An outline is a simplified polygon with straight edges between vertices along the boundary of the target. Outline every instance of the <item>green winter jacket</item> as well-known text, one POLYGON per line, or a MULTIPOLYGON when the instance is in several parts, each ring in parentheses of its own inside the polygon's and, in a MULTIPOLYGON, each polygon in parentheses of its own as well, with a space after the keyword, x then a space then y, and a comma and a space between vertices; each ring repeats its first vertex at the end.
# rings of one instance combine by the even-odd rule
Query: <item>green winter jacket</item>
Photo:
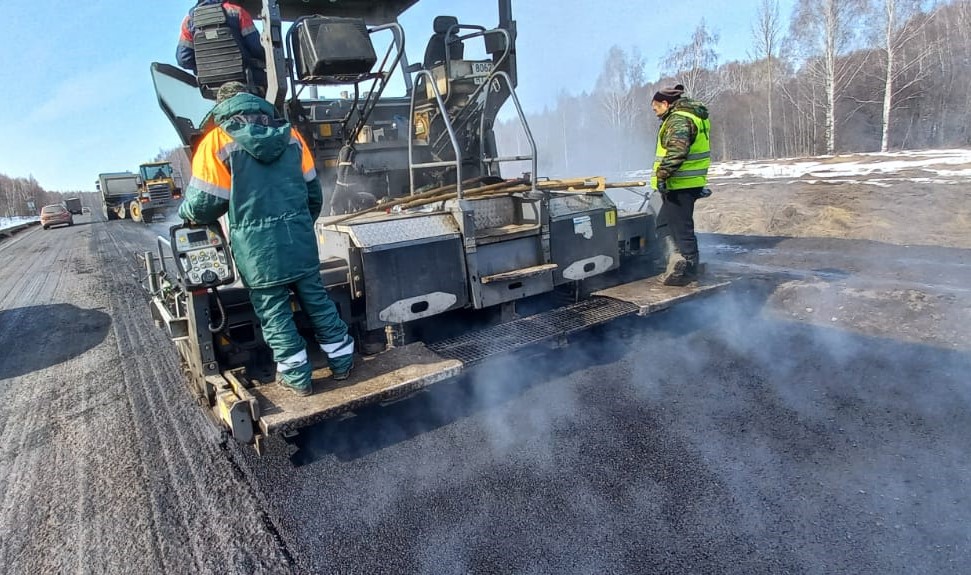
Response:
POLYGON ((193 156, 191 179, 179 213, 182 218, 199 223, 213 223, 226 213, 232 251, 240 274, 248 288, 263 288, 284 285, 313 273, 319 273, 319 262, 314 224, 321 211, 322 195, 311 152, 299 133, 277 116, 271 104, 253 95, 239 94, 216 106, 213 112, 216 127, 202 139, 193 156))

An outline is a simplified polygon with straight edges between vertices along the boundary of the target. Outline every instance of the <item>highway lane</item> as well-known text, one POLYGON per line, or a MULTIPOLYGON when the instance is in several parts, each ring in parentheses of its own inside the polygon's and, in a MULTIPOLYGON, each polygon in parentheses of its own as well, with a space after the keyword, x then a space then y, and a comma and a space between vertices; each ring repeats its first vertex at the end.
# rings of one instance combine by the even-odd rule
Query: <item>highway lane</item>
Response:
POLYGON ((149 318, 132 253, 151 248, 164 223, 96 222, 58 230, 26 232, 0 243, 0 538, 0 569, 12 573, 49 571, 170 573, 175 572, 434 573, 962 573, 971 554, 969 484, 968 323, 955 320, 970 307, 958 264, 968 261, 966 252, 923 247, 917 256, 930 270, 951 266, 943 279, 915 273, 905 248, 861 242, 706 237, 703 250, 752 277, 721 296, 583 336, 569 348, 539 355, 511 357, 402 401, 312 428, 290 441, 272 440, 263 458, 233 443, 221 448, 209 423, 183 388, 176 355, 149 318), (888 272, 887 262, 898 260, 900 273, 888 272), (927 327, 907 329, 926 316, 927 327))
POLYGON ((80 216, 75 226, 25 232, 14 237, 15 243, 0 242, 0 497, 0 573, 174 573, 281 572, 295 565, 254 491, 216 441, 217 435, 182 385, 177 355, 147 314, 144 296, 137 284, 132 248, 148 240, 148 229, 131 222, 99 222, 80 216))

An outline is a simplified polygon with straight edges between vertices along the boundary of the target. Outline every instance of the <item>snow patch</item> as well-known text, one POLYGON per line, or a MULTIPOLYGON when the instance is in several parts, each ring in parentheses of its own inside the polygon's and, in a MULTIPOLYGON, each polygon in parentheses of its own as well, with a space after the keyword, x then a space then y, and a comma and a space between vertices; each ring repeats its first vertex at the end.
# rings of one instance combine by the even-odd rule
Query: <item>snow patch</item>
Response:
POLYGON ((20 225, 24 223, 38 221, 39 217, 33 216, 25 217, 18 216, 14 217, 0 217, 0 230, 2 230, 20 225))
MULTIPOLYGON (((886 180, 886 178, 869 178, 874 175, 887 175, 909 170, 918 170, 928 173, 928 178, 892 178, 896 181, 949 184, 958 182, 954 180, 933 178, 971 178, 971 168, 963 166, 971 164, 971 149, 949 149, 945 150, 916 150, 887 153, 866 153, 838 156, 823 156, 807 159, 753 160, 724 162, 713 164, 709 171, 709 178, 714 182, 727 180, 748 179, 797 180, 807 183, 871 183, 878 186, 883 184, 873 182, 886 180), (956 169, 948 169, 947 166, 962 166, 956 169)), ((651 170, 638 170, 625 174, 631 178, 645 179, 651 177, 651 170)))

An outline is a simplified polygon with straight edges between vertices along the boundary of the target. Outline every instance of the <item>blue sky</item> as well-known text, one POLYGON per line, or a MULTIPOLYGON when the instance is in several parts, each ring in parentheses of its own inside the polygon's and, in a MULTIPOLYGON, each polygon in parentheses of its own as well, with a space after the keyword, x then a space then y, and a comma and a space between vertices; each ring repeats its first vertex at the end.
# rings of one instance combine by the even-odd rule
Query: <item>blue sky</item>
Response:
MULTIPOLYGON (((134 170, 140 162, 151 160, 160 149, 178 146, 177 138, 157 106, 148 67, 152 61, 173 63, 180 21, 193 2, 166 1, 94 0, 86 3, 40 2, 33 0, 2 0, 7 26, 0 38, 0 87, 5 105, 0 108, 0 173, 15 177, 34 176, 47 190, 92 190, 98 172, 134 170)), ((702 16, 719 37, 720 62, 747 58, 758 0, 660 2, 627 0, 517 0, 512 5, 519 28, 519 95, 528 112, 553 102, 559 90, 578 92, 591 89, 609 46, 638 47, 648 62, 648 79, 656 79, 658 61, 671 46, 686 42, 702 16)), ((407 37, 407 52, 412 62, 421 58, 435 15, 454 14, 464 23, 496 24, 495 0, 423 0, 401 18, 407 37)), ((781 0, 782 19, 788 19, 793 0, 781 0)))

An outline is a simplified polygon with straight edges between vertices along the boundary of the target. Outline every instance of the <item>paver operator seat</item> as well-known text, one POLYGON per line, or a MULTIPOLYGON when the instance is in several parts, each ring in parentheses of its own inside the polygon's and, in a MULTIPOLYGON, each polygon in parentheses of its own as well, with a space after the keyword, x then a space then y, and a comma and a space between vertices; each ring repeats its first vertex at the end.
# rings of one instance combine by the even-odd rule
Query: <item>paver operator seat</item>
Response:
POLYGON ((453 16, 437 16, 433 23, 434 33, 427 44, 423 63, 424 69, 430 69, 446 60, 446 42, 450 42, 449 54, 451 60, 463 60, 464 50, 463 42, 455 41, 454 30, 448 39, 447 37, 450 27, 458 25, 458 19, 453 16))

